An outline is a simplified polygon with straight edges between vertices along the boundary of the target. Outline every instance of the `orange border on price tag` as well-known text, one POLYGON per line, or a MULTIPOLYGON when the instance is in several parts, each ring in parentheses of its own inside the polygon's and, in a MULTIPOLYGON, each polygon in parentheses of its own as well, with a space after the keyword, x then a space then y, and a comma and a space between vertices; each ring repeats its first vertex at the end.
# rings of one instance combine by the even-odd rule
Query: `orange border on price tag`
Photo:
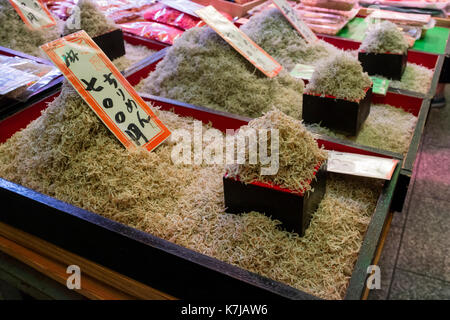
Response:
POLYGON ((65 46, 67 42, 75 43, 84 40, 89 46, 95 50, 97 55, 105 64, 116 78, 123 86, 136 102, 152 119, 160 129, 161 131, 145 144, 142 146, 150 151, 160 145, 163 141, 169 137, 171 133, 157 117, 141 97, 137 93, 125 78, 104 53, 83 29, 81 31, 74 33, 41 46, 44 51, 62 72, 78 92, 99 117, 102 121, 114 134, 126 148, 131 148, 135 147, 134 143, 123 133, 92 96, 84 87, 80 81, 71 70, 67 67, 65 62, 56 54, 54 50, 65 46))
MULTIPOLYGON (((24 15, 17 4, 13 0, 9 0, 10 3, 14 8, 24 22, 29 28, 33 30, 39 29, 41 28, 35 28, 24 15)), ((56 25, 56 21, 47 8, 41 1, 42 0, 35 0, 41 7, 47 15, 52 22, 46 25, 41 27, 42 28, 46 28, 51 27, 56 25)))
MULTIPOLYGON (((234 45, 232 41, 227 40, 223 33, 217 29, 214 25, 210 24, 202 18, 203 21, 217 33, 228 43, 237 51, 262 72, 268 77, 270 78, 274 77, 282 70, 282 66, 270 55, 258 45, 244 33, 239 29, 232 23, 228 21, 240 34, 258 50, 271 60, 277 65, 277 68, 271 71, 268 71, 252 61, 247 54, 243 52, 235 45, 234 45)), ((207 6, 213 8, 219 15, 224 16, 220 12, 216 10, 212 5, 207 6)), ((195 11, 199 17, 198 11, 205 9, 205 8, 195 11)))

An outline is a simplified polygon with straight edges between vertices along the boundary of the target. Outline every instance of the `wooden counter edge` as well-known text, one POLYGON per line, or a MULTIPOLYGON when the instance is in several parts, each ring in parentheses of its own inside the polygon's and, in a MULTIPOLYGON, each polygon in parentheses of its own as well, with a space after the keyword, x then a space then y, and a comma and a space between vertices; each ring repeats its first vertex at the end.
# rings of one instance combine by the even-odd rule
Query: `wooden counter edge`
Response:
POLYGON ((36 269, 44 274, 60 283, 66 285, 66 281, 69 276, 66 272, 66 268, 70 265, 76 265, 80 267, 82 275, 82 289, 78 292, 91 299, 138 299, 161 300, 174 300, 175 298, 171 296, 88 260, 58 247, 41 239, 5 224, 0 222, 0 250, 22 262, 36 269))

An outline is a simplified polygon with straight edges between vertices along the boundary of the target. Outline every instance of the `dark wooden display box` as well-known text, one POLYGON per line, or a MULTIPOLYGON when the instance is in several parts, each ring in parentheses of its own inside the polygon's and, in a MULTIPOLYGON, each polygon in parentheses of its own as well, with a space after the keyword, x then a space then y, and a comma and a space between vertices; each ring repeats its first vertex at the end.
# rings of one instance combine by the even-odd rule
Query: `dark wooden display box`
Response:
POLYGON ((302 236, 307 228, 314 212, 317 210, 319 204, 323 198, 326 188, 326 165, 324 164, 315 171, 315 179, 309 183, 313 191, 307 192, 298 192, 267 183, 255 182, 246 184, 225 174, 223 178, 225 207, 227 213, 238 213, 256 211, 267 215, 282 222, 282 226, 285 230, 294 232, 302 236))
POLYGON ((371 75, 377 75, 385 77, 389 79, 396 80, 400 80, 405 70, 407 62, 407 53, 403 54, 382 53, 378 54, 359 51, 358 54, 358 60, 360 61, 364 71, 371 75))
MULTIPOLYGON (((0 221, 41 238, 58 246, 173 296, 178 298, 225 299, 232 297, 236 299, 301 299, 315 299, 315 297, 286 285, 174 244, 149 234, 145 233, 16 184, 0 179, 0 200, 8 204, 8 210, 0 211, 0 221)), ((372 262, 389 209, 400 170, 398 165, 391 180, 385 182, 370 223, 367 230, 345 295, 345 299, 361 299, 367 277, 367 268, 372 262)), ((206 123, 211 122, 214 127, 223 130, 227 128, 236 129, 247 123, 249 119, 156 97, 143 95, 145 100, 161 106, 165 110, 172 110, 183 116, 191 116, 206 123)), ((55 98, 56 93, 0 123, 0 142, 4 141, 19 129, 38 117, 47 104, 55 98)), ((371 151, 348 146, 326 139, 321 139, 317 142, 326 149, 387 157, 371 151)))
MULTIPOLYGON (((434 96, 439 79, 440 71, 441 71, 445 56, 443 55, 435 54, 414 50, 410 49, 412 50, 408 50, 407 61, 409 63, 413 63, 421 65, 434 71, 434 75, 432 81, 431 86, 427 94, 405 90, 401 89, 389 88, 389 91, 407 95, 410 95, 425 98, 431 98, 434 96)), ((359 50, 361 43, 356 41, 335 36, 324 35, 320 34, 322 35, 318 35, 319 38, 343 50, 359 50)))
POLYGON ((307 93, 303 93, 303 105, 302 118, 307 123, 320 123, 321 125, 339 132, 354 136, 358 133, 362 125, 370 113, 370 109, 372 92, 372 88, 367 88, 365 97, 359 101, 354 101, 342 99, 327 95, 323 96, 319 94, 307 93))
POLYGON ((111 61, 122 56, 125 55, 125 47, 123 33, 121 29, 116 29, 101 35, 94 37, 93 40, 102 50, 111 61))

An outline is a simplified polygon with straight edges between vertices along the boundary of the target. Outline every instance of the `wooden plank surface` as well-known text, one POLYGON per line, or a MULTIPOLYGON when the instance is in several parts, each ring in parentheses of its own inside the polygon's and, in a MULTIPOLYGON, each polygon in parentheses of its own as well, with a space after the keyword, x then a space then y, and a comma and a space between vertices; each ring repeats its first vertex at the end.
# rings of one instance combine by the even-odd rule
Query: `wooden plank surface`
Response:
POLYGON ((23 294, 30 296, 38 300, 84 300, 88 298, 80 294, 75 290, 68 290, 66 286, 57 282, 20 261, 0 251, 0 290, 3 295, 5 287, 1 284, 5 284, 10 287, 15 288, 20 292, 19 296, 15 298, 10 296, 3 297, 6 299, 20 300, 25 297, 23 294))
POLYGON ((54 245, 0 222, 0 250, 35 269, 65 286, 69 274, 65 273, 69 265, 76 265, 80 267, 81 271, 81 289, 77 291, 81 294, 91 299, 132 299, 173 300, 175 298, 120 274, 60 248, 54 245))

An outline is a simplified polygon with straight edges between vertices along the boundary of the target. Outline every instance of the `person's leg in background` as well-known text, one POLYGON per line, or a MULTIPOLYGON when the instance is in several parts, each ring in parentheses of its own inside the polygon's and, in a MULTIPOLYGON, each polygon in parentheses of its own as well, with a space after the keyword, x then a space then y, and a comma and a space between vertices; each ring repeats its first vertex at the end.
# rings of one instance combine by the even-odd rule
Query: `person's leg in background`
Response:
POLYGON ((446 103, 446 101, 444 93, 445 85, 450 82, 450 59, 449 57, 445 57, 444 63, 442 69, 436 91, 435 95, 431 102, 431 107, 436 108, 440 108, 445 107, 446 103))

